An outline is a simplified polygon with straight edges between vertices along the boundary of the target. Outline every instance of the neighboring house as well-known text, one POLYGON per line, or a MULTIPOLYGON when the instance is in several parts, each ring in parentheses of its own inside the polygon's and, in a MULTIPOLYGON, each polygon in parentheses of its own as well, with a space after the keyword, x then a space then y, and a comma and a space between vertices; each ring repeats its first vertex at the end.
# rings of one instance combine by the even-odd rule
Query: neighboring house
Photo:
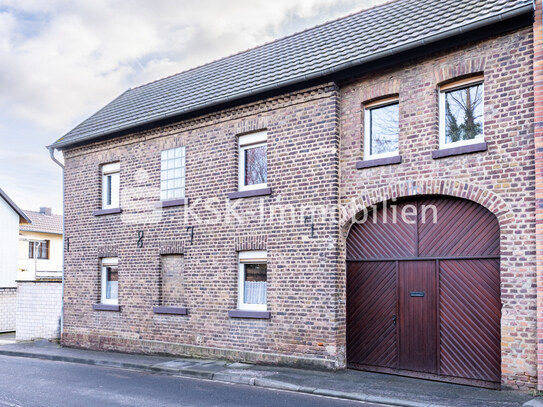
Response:
POLYGON ((0 288, 16 287, 17 269, 17 250, 19 238, 19 227, 30 226, 31 222, 29 218, 7 195, 1 188, 0 191, 0 288))
POLYGON ((0 332, 15 331, 16 299, 16 289, 17 285, 16 281, 17 271, 17 250, 19 227, 31 223, 30 219, 26 215, 7 195, 1 188, 0 191, 0 332))
POLYGON ((536 325, 543 317, 543 246, 543 202, 539 192, 543 190, 543 52, 541 0, 470 0, 464 1, 402 0, 390 2, 167 78, 129 90, 53 144, 65 157, 65 228, 66 234, 63 345, 85 348, 217 357, 243 361, 336 369, 346 367, 485 386, 543 390, 543 330, 536 325))
POLYGON ((62 275, 62 215, 53 215, 50 208, 42 207, 39 212, 25 210, 24 212, 32 222, 30 225, 21 225, 19 239, 19 272, 17 278, 19 280, 54 279, 61 279, 62 275))

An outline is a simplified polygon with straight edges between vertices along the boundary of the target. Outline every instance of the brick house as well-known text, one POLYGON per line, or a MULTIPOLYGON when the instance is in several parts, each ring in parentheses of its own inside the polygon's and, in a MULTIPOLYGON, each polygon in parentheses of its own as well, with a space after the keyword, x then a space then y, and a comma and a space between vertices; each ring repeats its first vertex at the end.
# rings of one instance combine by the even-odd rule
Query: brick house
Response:
POLYGON ((543 104, 541 2, 502 0, 449 2, 396 0, 126 92, 48 148, 61 150, 65 159, 65 254, 63 345, 84 348, 213 357, 252 362, 335 369, 347 367, 493 387, 543 388, 543 353, 537 346, 543 339, 541 302, 543 269, 541 187, 543 104))

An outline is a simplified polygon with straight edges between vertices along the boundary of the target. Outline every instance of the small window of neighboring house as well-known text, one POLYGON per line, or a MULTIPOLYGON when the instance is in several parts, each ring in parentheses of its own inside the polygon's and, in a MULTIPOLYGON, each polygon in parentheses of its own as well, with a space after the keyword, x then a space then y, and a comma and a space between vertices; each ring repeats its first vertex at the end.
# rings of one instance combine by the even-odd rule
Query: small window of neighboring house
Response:
POLYGON ((174 149, 165 150, 161 152, 161 201, 164 201, 183 198, 185 197, 185 147, 172 148, 174 149))
POLYGON ((441 86, 439 95, 440 111, 440 148, 448 148, 484 142, 484 100, 483 77, 478 75, 478 77, 466 79, 441 86))
POLYGON ((118 258, 103 258, 101 263, 101 303, 103 304, 118 305, 118 258))
POLYGON ((267 187, 267 133, 264 131, 243 136, 239 136, 239 191, 259 189, 267 187))
POLYGON ((238 296, 238 308, 241 310, 266 311, 267 307, 267 255, 266 251, 243 251, 239 253, 239 273, 238 296))
POLYGON ((102 165, 102 209, 106 209, 119 208, 120 206, 119 198, 120 194, 120 163, 113 163, 109 164, 102 165))
POLYGON ((44 241, 29 241, 29 259, 49 259, 49 249, 50 243, 49 239, 44 241))
POLYGON ((391 97, 364 105, 364 159, 367 160, 397 156, 399 152, 399 103, 397 97, 391 97))

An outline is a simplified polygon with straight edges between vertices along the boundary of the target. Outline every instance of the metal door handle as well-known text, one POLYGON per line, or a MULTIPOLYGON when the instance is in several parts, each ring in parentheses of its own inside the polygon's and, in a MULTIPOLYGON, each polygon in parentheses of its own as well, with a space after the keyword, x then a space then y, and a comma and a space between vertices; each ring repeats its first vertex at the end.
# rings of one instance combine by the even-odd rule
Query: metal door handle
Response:
POLYGON ((393 324, 396 325, 397 321, 397 317, 395 314, 392 316, 393 324))

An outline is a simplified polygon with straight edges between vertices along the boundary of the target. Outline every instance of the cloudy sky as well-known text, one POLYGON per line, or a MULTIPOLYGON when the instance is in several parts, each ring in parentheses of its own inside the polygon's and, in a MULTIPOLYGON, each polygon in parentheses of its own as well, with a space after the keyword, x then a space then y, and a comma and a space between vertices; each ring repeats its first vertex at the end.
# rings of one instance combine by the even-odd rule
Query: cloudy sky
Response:
POLYGON ((217 0, 136 0, 130 1, 90 0, 0 0, 0 187, 23 209, 37 210, 41 206, 51 206, 56 214, 62 212, 61 170, 50 159, 45 146, 50 144, 127 89, 228 55, 374 5, 384 0, 217 0))

